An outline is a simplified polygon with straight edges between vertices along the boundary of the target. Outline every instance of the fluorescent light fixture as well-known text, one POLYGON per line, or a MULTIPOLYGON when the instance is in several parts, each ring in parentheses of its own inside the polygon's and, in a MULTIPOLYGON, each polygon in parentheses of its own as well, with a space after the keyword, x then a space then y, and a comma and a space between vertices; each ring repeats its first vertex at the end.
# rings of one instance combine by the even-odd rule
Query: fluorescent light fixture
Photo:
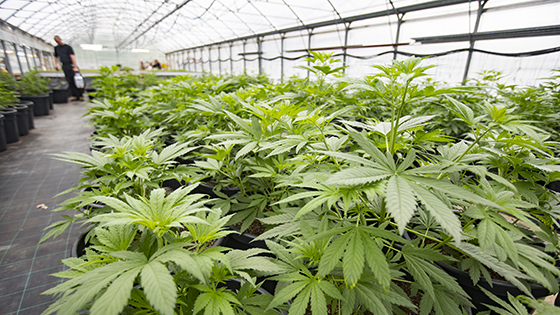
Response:
POLYGON ((22 52, 18 52, 17 55, 20 56, 26 56, 25 53, 22 52))
POLYGON ((147 49, 132 49, 131 52, 134 53, 147 53, 150 51, 147 49))
POLYGON ((84 50, 90 50, 99 51, 103 49, 103 47, 102 45, 90 44, 80 44, 80 47, 84 50))
POLYGON ((5 53, 10 54, 14 54, 14 51, 12 50, 6 50, 5 53))

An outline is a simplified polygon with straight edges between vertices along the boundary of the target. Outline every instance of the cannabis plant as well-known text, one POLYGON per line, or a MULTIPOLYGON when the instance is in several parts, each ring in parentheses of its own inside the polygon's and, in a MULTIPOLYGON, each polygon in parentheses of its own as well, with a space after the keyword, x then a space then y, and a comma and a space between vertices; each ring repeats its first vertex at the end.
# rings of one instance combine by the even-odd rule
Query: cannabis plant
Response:
POLYGON ((99 75, 92 81, 92 85, 95 89, 93 96, 96 98, 105 99, 116 99, 117 97, 136 96, 142 86, 139 77, 129 71, 121 71, 120 67, 116 66, 106 67, 102 66, 99 70, 99 75))
POLYGON ((18 90, 18 83, 16 79, 11 75, 8 72, 0 71, 0 86, 10 91, 17 92, 18 90))
POLYGON ((148 105, 143 105, 129 97, 118 97, 114 99, 93 100, 93 105, 87 109, 88 113, 85 115, 89 117, 89 123, 95 127, 96 131, 99 136, 107 136, 111 135, 116 137, 131 136, 138 135, 146 130, 155 126, 151 120, 147 113, 148 105))
POLYGON ((21 95, 28 96, 34 96, 45 95, 49 90, 48 84, 51 81, 47 78, 40 76, 37 70, 33 70, 26 73, 22 76, 20 81, 18 82, 19 88, 21 95))
MULTIPOLYGON (((302 231, 302 220, 326 219, 336 224, 335 228, 311 238, 302 238, 298 243, 308 244, 318 239, 329 243, 324 256, 318 259, 319 275, 323 275, 340 266, 345 284, 350 287, 357 284, 364 273, 373 272, 376 282, 386 288, 391 279, 391 267, 382 249, 374 250, 369 239, 386 238, 373 232, 372 228, 381 228, 390 235, 401 236, 406 232, 412 243, 401 241, 404 261, 399 265, 401 272, 411 275, 415 286, 422 297, 420 312, 427 313, 432 309, 438 314, 451 313, 460 314, 460 307, 469 303, 451 303, 462 290, 450 282, 445 286, 443 278, 429 279, 424 275, 436 260, 447 260, 452 249, 458 265, 469 272, 475 282, 483 275, 489 279, 487 269, 499 274, 529 295, 524 283, 529 276, 555 293, 558 289, 553 277, 559 276, 552 257, 533 242, 548 241, 547 251, 558 252, 558 239, 554 240, 554 233, 543 224, 537 227, 526 209, 543 209, 539 203, 530 204, 520 191, 505 178, 489 171, 483 164, 484 159, 490 157, 489 151, 495 151, 486 137, 501 135, 507 131, 517 136, 535 136, 536 129, 513 116, 506 109, 494 104, 484 105, 489 118, 476 117, 468 107, 450 98, 448 108, 473 128, 473 140, 450 144, 438 144, 449 140, 444 137, 430 136, 423 130, 433 116, 416 117, 405 115, 407 107, 418 106, 444 95, 460 93, 461 89, 434 89, 418 81, 429 67, 422 67, 419 59, 395 61, 392 66, 375 66, 380 72, 374 81, 355 82, 349 89, 367 89, 390 109, 390 120, 365 123, 345 121, 347 134, 355 144, 346 152, 327 150, 315 150, 343 164, 342 169, 334 172, 303 172, 284 185, 306 189, 276 203, 285 205, 277 215, 261 220, 265 223, 279 225, 261 237, 297 237, 302 231), (536 228, 540 232, 530 233, 507 221, 503 214, 536 228), (427 253, 419 260, 409 260, 405 252, 409 245, 427 253), (477 124, 487 118, 487 124, 477 124), (385 266, 383 274, 379 266, 385 266)), ((509 139, 502 142, 526 147, 535 142, 536 135, 532 142, 509 139)), ((556 169, 553 159, 538 162, 545 168, 556 169)))
POLYGON ((90 234, 95 245, 87 249, 85 256, 62 260, 69 269, 54 275, 69 280, 43 293, 60 297, 42 313, 73 314, 84 307, 93 315, 146 313, 173 314, 196 314, 202 311, 207 314, 278 314, 275 310, 265 311, 266 305, 273 298, 255 295, 256 285, 250 274, 253 269, 270 272, 276 270, 278 266, 265 257, 255 256, 259 251, 230 251, 224 255, 224 248, 209 246, 209 242, 227 234, 222 229, 228 218, 220 218, 220 211, 204 208, 206 200, 202 200, 203 195, 189 194, 195 186, 179 189, 166 196, 166 191, 162 189, 153 190, 147 198, 126 196, 124 201, 113 197, 98 196, 97 200, 108 205, 114 211, 91 218, 88 223, 98 225, 90 234), (242 278, 244 283, 238 291, 221 286, 227 281, 233 278, 242 278))
POLYGON ((347 93, 343 90, 348 84, 344 81, 331 79, 334 77, 342 77, 342 71, 348 66, 336 66, 341 64, 339 59, 335 59, 332 53, 324 53, 309 51, 310 56, 305 58, 308 62, 309 66, 299 66, 316 76, 316 82, 309 77, 302 79, 293 78, 284 84, 278 87, 277 93, 283 90, 282 94, 291 95, 293 100, 301 106, 306 106, 312 109, 321 106, 327 106, 331 108, 335 111, 347 105, 353 107, 352 100, 347 98, 347 93))
POLYGON ((484 312, 480 312, 476 314, 489 315, 493 313, 501 315, 526 315, 533 314, 535 310, 537 314, 542 314, 559 315, 560 313, 558 306, 550 304, 549 302, 542 300, 536 300, 528 298, 525 296, 521 296, 515 297, 508 293, 508 302, 504 301, 488 291, 484 290, 487 295, 500 306, 488 305, 491 310, 484 312))
POLYGON ((19 101, 18 97, 17 97, 15 92, 10 90, 4 86, 2 82, 0 82, 0 109, 9 107, 17 104, 19 101))
POLYGON ((323 149, 342 144, 344 140, 337 144, 333 135, 339 134, 330 122, 348 109, 341 110, 331 113, 325 105, 311 110, 296 103, 292 103, 284 97, 277 97, 271 100, 251 104, 240 100, 238 114, 225 111, 232 131, 214 134, 208 138, 219 142, 211 146, 218 152, 220 147, 228 148, 227 164, 220 164, 222 174, 229 169, 230 180, 235 180, 241 192, 233 201, 231 209, 237 212, 233 218, 236 222, 243 221, 242 230, 246 228, 257 218, 264 218, 266 212, 274 212, 274 203, 291 193, 289 187, 277 185, 284 179, 313 164, 314 154, 305 154, 307 150, 323 149))
POLYGON ((87 205, 95 202, 98 196, 107 196, 121 198, 126 194, 134 196, 145 196, 155 189, 161 188, 165 181, 173 179, 180 181, 199 177, 196 169, 182 165, 177 167, 175 160, 178 156, 182 156, 193 150, 189 143, 175 144, 158 151, 156 147, 156 140, 160 132, 148 130, 138 136, 119 139, 113 136, 106 138, 99 138, 97 142, 101 147, 101 151, 92 151, 92 155, 75 152, 56 154, 57 159, 79 165, 83 168, 82 176, 77 185, 60 194, 64 194, 73 191, 78 191, 78 196, 68 199, 61 203, 55 211, 77 210, 78 214, 71 217, 63 214, 64 220, 56 222, 45 228, 50 231, 44 235, 41 241, 60 235, 70 224, 90 219, 107 210, 106 208, 91 207, 87 205))

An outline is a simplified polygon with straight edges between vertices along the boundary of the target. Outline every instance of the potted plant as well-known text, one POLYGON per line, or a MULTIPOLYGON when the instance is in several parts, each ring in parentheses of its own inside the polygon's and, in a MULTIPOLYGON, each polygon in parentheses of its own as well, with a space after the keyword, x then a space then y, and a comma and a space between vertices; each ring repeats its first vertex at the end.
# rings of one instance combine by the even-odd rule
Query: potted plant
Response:
POLYGON ((49 86, 53 93, 53 102, 56 103, 68 103, 68 91, 69 87, 68 83, 64 80, 52 80, 49 85, 49 86))
POLYGON ((5 130, 4 123, 5 119, 4 115, 0 114, 0 152, 7 150, 7 143, 5 130))
MULTIPOLYGON (((388 104, 390 120, 361 123, 346 121, 346 131, 354 143, 349 151, 317 150, 321 154, 336 159, 343 169, 337 171, 320 172, 316 170, 293 177, 289 186, 308 189, 277 202, 285 205, 279 214, 262 220, 277 227, 260 237, 278 236, 298 239, 289 243, 315 262, 319 271, 308 276, 322 281, 336 268, 340 268, 347 289, 357 285, 365 273, 373 272, 373 282, 386 288, 391 281, 407 279, 391 277, 391 257, 386 254, 394 248, 400 251, 397 270, 411 277, 413 290, 421 295, 420 312, 461 313, 461 308, 471 304, 457 299, 457 295, 472 294, 466 287, 461 288, 455 280, 440 278, 441 272, 433 263, 448 260, 469 271, 471 279, 478 280, 483 273, 489 281, 488 270, 498 273, 525 294, 532 296, 524 283, 528 279, 543 286, 547 295, 558 290, 555 279, 560 273, 554 265, 554 255, 558 253, 557 237, 544 222, 550 221, 551 212, 540 203, 529 203, 530 195, 525 196, 507 179, 490 172, 482 162, 492 148, 488 147, 487 135, 503 135, 503 130, 526 135, 534 130, 508 114, 505 108, 490 104, 485 107, 492 123, 482 127, 470 109, 453 100, 447 103, 449 109, 475 129, 473 141, 445 144, 450 140, 428 130, 431 116, 413 117, 404 115, 408 108, 435 101, 446 103, 442 96, 460 93, 466 89, 432 88, 431 84, 417 82, 429 67, 421 67, 419 58, 393 62, 393 66, 375 66, 381 73, 368 80, 353 83, 348 89, 366 89, 388 104), (513 218, 514 223, 525 222, 538 231, 530 233, 507 221, 503 214, 513 218), (526 209, 535 209, 544 223, 537 226, 529 220, 531 216, 526 209), (398 240, 402 249, 389 244, 406 232, 409 240, 398 240), (322 255, 310 255, 315 247, 324 248, 322 255), (351 126, 363 128, 360 134, 351 126), (435 278, 426 277, 432 271, 435 278), (475 177, 467 175, 467 171, 474 173, 475 177), (550 244, 543 248, 544 241, 550 244)), ((556 171, 555 161, 548 159, 532 163, 556 171)), ((308 291, 301 291, 303 301, 308 299, 308 291)), ((296 287, 295 278, 290 278, 292 289, 296 287)), ((479 297, 471 296, 473 303, 479 302, 479 297)))
POLYGON ((17 93, 13 96, 17 97, 18 89, 18 82, 11 76, 7 73, 2 73, 0 76, 0 86, 3 90, 2 92, 5 98, 2 102, 5 106, 11 107, 17 109, 18 131, 19 136, 23 136, 28 134, 29 129, 34 128, 33 119, 33 103, 26 101, 20 101, 18 98, 14 99, 10 96, 6 94, 17 93))
POLYGON ((224 248, 210 246, 210 242, 228 233, 221 230, 228 217, 220 218, 221 211, 204 208, 203 194, 188 194, 195 186, 178 189, 167 196, 164 189, 153 190, 148 197, 133 197, 126 195, 124 200, 101 196, 96 199, 112 208, 114 212, 98 215, 88 221, 98 225, 91 233, 95 244, 86 250, 86 256, 62 260, 70 269, 55 275, 69 280, 43 293, 62 297, 42 313, 73 313, 85 307, 92 314, 130 314, 140 312, 157 312, 161 314, 188 314, 203 311, 209 314, 247 314, 279 314, 274 310, 265 310, 272 296, 256 295, 257 285, 251 275, 252 270, 271 272, 278 268, 269 258, 255 256, 258 252, 230 251, 224 254, 224 248), (229 280, 234 278, 243 279, 237 290, 223 286, 229 280))
POLYGON ((108 138, 98 138, 97 142, 101 146, 101 151, 92 151, 91 155, 75 152, 54 155, 57 159, 79 165, 84 169, 83 174, 77 185, 61 193, 77 192, 78 196, 65 200, 55 211, 77 210, 78 214, 71 216, 63 215, 63 220, 53 223, 44 230, 49 230, 40 241, 43 242, 52 237, 56 237, 65 231, 72 223, 84 221, 107 211, 106 207, 91 206, 97 196, 109 196, 123 199, 125 193, 135 196, 144 196, 154 189, 161 188, 167 180, 174 179, 182 180, 183 178, 190 179, 197 176, 196 169, 183 166, 175 166, 174 159, 193 150, 188 143, 169 146, 160 151, 155 140, 161 132, 148 130, 137 136, 118 139, 112 136, 108 138))
MULTIPOLYGON (((493 309, 518 305, 505 294, 494 304, 495 297, 479 289, 488 300, 473 294, 473 288, 492 283, 495 295, 502 280, 518 290, 508 294, 526 294, 525 301, 538 307, 536 287, 546 295, 558 290, 555 278, 560 275, 554 261, 560 247, 552 224, 560 218, 554 197, 544 186, 558 177, 560 171, 547 134, 516 113, 520 106, 507 89, 488 91, 484 82, 474 87, 449 87, 425 78, 428 68, 415 58, 375 67, 379 72, 362 80, 346 79, 328 80, 328 76, 339 72, 330 56, 312 53, 310 70, 319 80, 294 79, 277 86, 250 86, 245 78, 177 78, 139 93, 128 90, 139 99, 109 99, 96 105, 94 119, 101 133, 119 135, 96 138, 100 150, 89 155, 58 156, 86 167, 81 187, 90 189, 62 206, 74 209, 95 201, 106 206, 80 215, 91 227, 88 250, 69 272, 61 276, 76 277, 52 292, 62 297, 50 311, 87 306, 93 312, 125 312, 170 312, 250 313, 248 307, 256 306, 255 315, 286 307, 291 314, 464 314, 471 307, 493 309), (192 212, 196 222, 180 221, 175 214, 183 214, 183 193, 193 193, 198 187, 177 187, 177 194, 159 190, 164 179, 195 181, 212 177, 218 186, 239 186, 239 195, 206 200, 201 195, 189 200, 213 207, 192 212), (254 222, 260 222, 262 234, 252 237, 245 252, 211 247, 210 239, 231 233, 217 245, 230 246, 233 233, 221 231, 225 225, 237 223, 244 232, 254 222), (167 285, 152 290, 141 261, 157 268, 167 285), (240 277, 251 284, 243 284, 237 293, 218 284, 232 277, 240 277), (275 295, 266 298, 244 295, 260 282, 275 295), (159 127, 158 131, 138 134, 142 116, 159 127), (125 293, 110 303, 108 292, 116 292, 119 285, 126 282, 125 293), (176 166, 176 157, 203 157, 188 165, 176 166), (138 270, 121 269, 124 263, 138 264, 138 270), (171 133, 177 142, 158 142, 171 133), (96 274, 108 272, 105 280, 100 282, 96 274), (155 294, 166 295, 168 299, 154 300, 155 294), (208 302, 212 295, 222 308, 208 302), (197 142, 197 149, 181 140, 197 142), (454 267, 460 274, 445 272, 454 267), (259 303, 249 306, 245 298, 259 303), (446 128, 451 121, 459 127, 446 128), (117 249, 110 244, 124 244, 117 249)), ((49 237, 63 230, 65 222, 53 225, 49 237)), ((133 86, 134 78, 115 78, 125 86, 133 86)), ((107 91, 116 92, 120 83, 107 91)))
POLYGON ((12 107, 18 103, 18 99, 15 92, 8 90, 5 86, 0 86, 0 112, 4 117, 3 130, 4 128, 5 139, 7 143, 11 143, 19 141, 18 116, 18 110, 12 107))
POLYGON ((41 76, 40 77, 39 73, 35 70, 28 72, 22 76, 21 80, 17 83, 19 83, 20 98, 23 100, 31 101, 34 103, 33 112, 34 116, 48 115, 50 106, 48 91, 49 93, 48 83, 48 79, 41 76))
POLYGON ((109 99, 93 100, 93 105, 87 109, 90 124, 96 127, 96 132, 98 136, 106 136, 110 135, 118 137, 138 135, 146 130, 155 126, 147 114, 149 106, 127 97, 119 97, 115 99, 109 99))

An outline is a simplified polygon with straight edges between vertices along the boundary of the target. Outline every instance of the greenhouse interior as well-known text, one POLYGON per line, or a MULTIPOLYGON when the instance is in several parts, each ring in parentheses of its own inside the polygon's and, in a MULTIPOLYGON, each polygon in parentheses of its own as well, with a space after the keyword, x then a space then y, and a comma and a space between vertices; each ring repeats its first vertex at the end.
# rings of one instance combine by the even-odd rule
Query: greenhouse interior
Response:
POLYGON ((496 314, 507 315, 560 314, 560 0, 269 0, 0 0, 0 311, 0 315, 48 314, 275 315, 443 315, 496 314))

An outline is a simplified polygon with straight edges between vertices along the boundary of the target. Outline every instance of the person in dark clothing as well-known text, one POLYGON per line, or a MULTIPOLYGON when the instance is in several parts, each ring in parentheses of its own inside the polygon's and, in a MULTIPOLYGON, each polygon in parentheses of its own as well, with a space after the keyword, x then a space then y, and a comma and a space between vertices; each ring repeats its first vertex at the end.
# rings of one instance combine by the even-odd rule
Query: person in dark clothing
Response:
POLYGON ((79 71, 76 60, 74 52, 71 46, 64 44, 60 37, 58 35, 54 37, 54 39, 58 45, 55 48, 54 56, 55 58, 55 69, 58 70, 59 60, 62 65, 62 69, 70 88, 71 94, 74 97, 73 100, 83 100, 83 89, 78 89, 75 84, 74 78, 75 72, 79 71))
POLYGON ((152 68, 154 69, 158 69, 161 70, 162 68, 162 67, 158 60, 156 59, 155 58, 153 65, 152 63, 152 68))

